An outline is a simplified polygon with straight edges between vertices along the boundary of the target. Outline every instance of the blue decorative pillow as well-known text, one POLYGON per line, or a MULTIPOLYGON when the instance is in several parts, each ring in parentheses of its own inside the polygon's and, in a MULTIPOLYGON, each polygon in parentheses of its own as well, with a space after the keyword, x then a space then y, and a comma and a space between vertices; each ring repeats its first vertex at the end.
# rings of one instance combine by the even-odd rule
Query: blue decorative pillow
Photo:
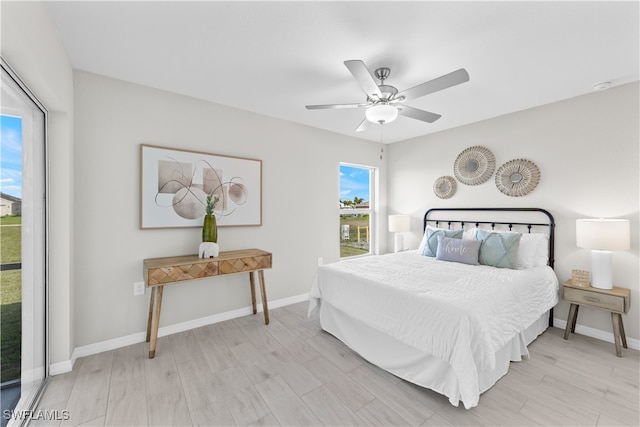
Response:
POLYGON ((479 254, 479 263, 500 268, 509 268, 513 269, 517 268, 519 244, 522 236, 520 233, 510 232, 493 232, 485 230, 478 230, 476 236, 481 242, 479 254))
POLYGON ((456 262, 474 265, 478 265, 479 251, 481 242, 477 240, 467 240, 438 236, 438 244, 437 248, 436 259, 440 260, 456 262))
POLYGON ((426 235, 427 237, 425 246, 422 254, 425 256, 435 257, 436 255, 438 243, 438 236, 453 238, 457 239, 461 239, 463 234, 463 230, 452 230, 432 228, 428 227, 426 231, 426 235))

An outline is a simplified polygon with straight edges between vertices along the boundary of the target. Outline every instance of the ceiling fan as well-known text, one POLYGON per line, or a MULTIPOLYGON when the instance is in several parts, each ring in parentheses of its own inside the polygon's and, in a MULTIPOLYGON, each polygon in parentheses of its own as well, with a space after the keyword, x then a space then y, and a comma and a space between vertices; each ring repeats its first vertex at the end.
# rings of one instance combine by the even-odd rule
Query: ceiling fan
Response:
POLYGON ((333 109, 366 108, 364 119, 355 131, 358 132, 366 130, 371 122, 383 124, 391 122, 401 115, 426 122, 431 123, 439 119, 441 115, 419 109, 403 104, 403 102, 430 94, 469 81, 469 75, 466 70, 462 68, 434 79, 400 92, 395 87, 385 84, 385 80, 390 76, 390 69, 385 67, 375 69, 375 76, 380 82, 379 86, 362 60, 348 60, 343 63, 355 78, 367 96, 366 102, 349 104, 306 105, 306 108, 311 110, 318 109, 333 109))

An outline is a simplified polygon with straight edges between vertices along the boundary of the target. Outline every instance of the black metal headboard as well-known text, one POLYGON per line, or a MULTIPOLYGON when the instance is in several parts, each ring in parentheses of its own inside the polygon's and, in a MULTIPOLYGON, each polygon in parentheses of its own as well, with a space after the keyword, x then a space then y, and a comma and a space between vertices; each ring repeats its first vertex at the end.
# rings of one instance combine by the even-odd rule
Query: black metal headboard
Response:
MULTIPOLYGON (((510 231, 514 228, 524 228, 530 233, 534 227, 542 227, 546 228, 549 238, 548 255, 548 264, 552 269, 554 266, 554 234, 555 222, 553 217, 548 211, 538 208, 433 208, 426 211, 423 222, 423 231, 430 222, 439 228, 443 223, 448 229, 457 228, 464 229, 465 225, 472 227, 481 228, 481 225, 489 226, 493 229, 506 226, 510 231), (525 213, 530 213, 533 217, 540 218, 545 218, 542 222, 534 221, 522 221, 526 217, 530 217, 525 213), (489 212, 501 217, 499 220, 488 219, 491 215, 481 214, 489 212), (481 219, 467 219, 472 215, 484 217, 481 219), (497 212, 507 212, 508 214, 501 215, 497 212), (450 216, 455 218, 445 218, 445 216, 450 216)), ((551 307, 549 315, 549 327, 553 327, 554 310, 551 307)))
POLYGON ((463 229, 467 226, 480 228, 482 225, 489 226, 493 229, 500 227, 506 227, 511 231, 514 227, 524 229, 529 233, 535 228, 544 228, 548 234, 549 239, 548 256, 549 267, 554 268, 554 234, 555 222, 553 216, 546 210, 539 208, 433 208, 426 211, 423 222, 423 231, 429 223, 442 228, 444 224, 448 229, 457 228, 463 229), (485 215, 479 220, 480 212, 487 213, 508 212, 508 215, 502 215, 499 220, 494 220, 485 215), (526 221, 524 213, 533 213, 532 218, 541 218, 544 220, 526 221), (454 215, 461 212, 465 215, 454 215))

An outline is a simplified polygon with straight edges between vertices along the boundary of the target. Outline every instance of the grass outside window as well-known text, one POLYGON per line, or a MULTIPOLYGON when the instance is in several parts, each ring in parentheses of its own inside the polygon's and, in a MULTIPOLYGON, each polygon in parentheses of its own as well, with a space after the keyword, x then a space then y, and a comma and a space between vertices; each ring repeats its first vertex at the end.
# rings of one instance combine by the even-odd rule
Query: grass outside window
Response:
MULTIPOLYGON (((22 293, 21 270, 0 271, 0 357, 1 361, 0 382, 4 382, 20 378, 21 354, 21 313, 22 293)), ((21 262, 21 217, 1 217, 0 222, 0 264, 21 262)))
POLYGON ((340 215, 340 257, 343 258, 360 255, 364 255, 370 253, 370 234, 372 230, 370 228, 370 216, 367 214, 355 214, 351 215, 340 215), (349 238, 345 240, 342 231, 344 225, 349 225, 349 238))

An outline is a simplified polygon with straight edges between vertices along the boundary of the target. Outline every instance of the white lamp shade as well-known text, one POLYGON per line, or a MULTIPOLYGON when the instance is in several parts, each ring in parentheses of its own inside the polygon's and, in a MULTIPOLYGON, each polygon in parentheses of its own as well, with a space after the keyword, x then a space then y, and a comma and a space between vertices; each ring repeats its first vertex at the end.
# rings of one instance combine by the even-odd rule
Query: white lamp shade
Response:
POLYGON ((391 105, 385 104, 378 104, 370 107, 366 110, 365 115, 368 121, 375 123, 388 123, 393 121, 397 118, 398 114, 397 108, 391 105))
POLYGON ((410 215, 389 215, 389 232, 406 232, 410 231, 410 215))
POLYGON ((615 251, 630 250, 630 224, 629 220, 621 219, 578 219, 576 222, 576 243, 578 247, 598 250, 615 251))

